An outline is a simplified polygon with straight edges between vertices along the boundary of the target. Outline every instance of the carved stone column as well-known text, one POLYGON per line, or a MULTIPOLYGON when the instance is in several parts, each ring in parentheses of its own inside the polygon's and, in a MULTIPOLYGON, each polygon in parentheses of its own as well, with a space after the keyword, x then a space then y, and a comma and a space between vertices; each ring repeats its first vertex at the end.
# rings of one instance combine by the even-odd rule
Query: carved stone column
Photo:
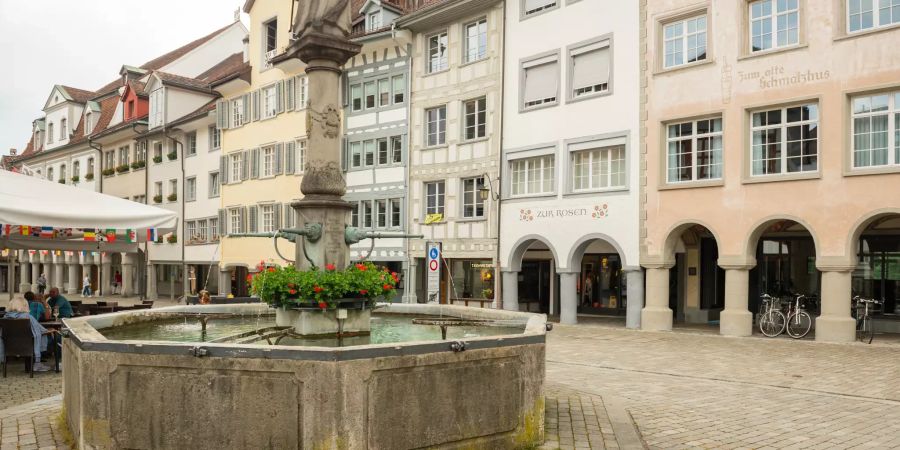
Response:
POLYGON ((32 265, 30 261, 30 256, 28 252, 23 249, 20 253, 20 270, 19 291, 22 293, 31 290, 31 271, 32 265))

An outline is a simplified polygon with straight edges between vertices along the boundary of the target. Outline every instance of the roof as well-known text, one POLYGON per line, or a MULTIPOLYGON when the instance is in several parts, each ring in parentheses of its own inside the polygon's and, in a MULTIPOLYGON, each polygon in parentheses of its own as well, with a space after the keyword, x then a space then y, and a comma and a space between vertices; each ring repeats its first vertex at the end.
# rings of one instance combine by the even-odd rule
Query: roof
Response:
POLYGON ((206 82, 210 84, 241 71, 246 66, 250 64, 243 61, 243 52, 237 52, 222 61, 196 77, 198 79, 206 82))
POLYGON ((68 86, 60 85, 59 86, 71 100, 81 104, 85 103, 96 95, 93 92, 68 86))
POLYGON ((175 126, 190 122, 196 119, 202 118, 207 116, 211 111, 216 111, 216 104, 219 98, 216 98, 192 112, 188 114, 169 124, 171 126, 175 126))
POLYGON ((185 77, 168 73, 167 72, 155 71, 155 75, 161 80, 164 85, 170 85, 178 87, 212 93, 208 83, 204 81, 194 78, 185 77))

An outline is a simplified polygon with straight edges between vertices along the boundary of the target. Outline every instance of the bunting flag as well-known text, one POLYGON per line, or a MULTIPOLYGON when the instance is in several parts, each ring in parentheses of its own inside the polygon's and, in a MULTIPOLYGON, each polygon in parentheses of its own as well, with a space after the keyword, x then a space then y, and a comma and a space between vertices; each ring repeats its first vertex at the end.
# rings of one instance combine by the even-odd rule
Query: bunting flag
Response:
POLYGON ((56 250, 55 253, 56 256, 61 256, 62 252, 58 250, 56 250))
POLYGON ((53 238, 54 236, 54 231, 53 227, 41 227, 40 229, 39 236, 43 238, 53 238))
POLYGON ((111 243, 116 241, 116 230, 114 229, 106 229, 105 234, 106 241, 111 243))
POLYGON ((57 237, 71 237, 72 235, 72 229, 70 228, 65 228, 57 230, 56 229, 56 233, 57 237))
POLYGON ((126 232, 126 241, 129 243, 133 243, 137 242, 137 237, 136 230, 132 229, 127 229, 126 232))
POLYGON ((154 228, 148 228, 147 231, 147 241, 150 242, 155 242, 157 239, 157 230, 154 228))
POLYGON ((30 227, 28 226, 22 225, 21 227, 20 225, 21 235, 26 236, 30 235, 30 227))
MULTIPOLYGON (((30 227, 31 231, 31 235, 34 237, 38 237, 40 236, 42 231, 42 227, 32 226, 30 227)), ((51 229, 51 234, 52 232, 52 227, 51 229)))
POLYGON ((41 255, 45 255, 45 256, 49 254, 48 250, 41 250, 41 255))
POLYGON ((96 234, 94 230, 90 229, 83 229, 83 240, 85 241, 89 241, 91 242, 96 241, 96 234))
POLYGON ((11 225, 6 224, 4 225, 0 225, 0 237, 5 236, 9 236, 10 234, 11 229, 11 225))

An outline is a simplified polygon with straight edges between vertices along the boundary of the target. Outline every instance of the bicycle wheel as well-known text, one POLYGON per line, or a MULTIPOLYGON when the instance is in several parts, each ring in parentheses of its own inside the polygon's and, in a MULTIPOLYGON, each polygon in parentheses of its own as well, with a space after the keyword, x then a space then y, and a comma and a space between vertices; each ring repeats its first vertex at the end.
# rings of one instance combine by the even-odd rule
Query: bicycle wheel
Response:
POLYGON ((785 327, 785 317, 783 313, 779 311, 772 310, 763 315, 760 319, 759 323, 759 327, 762 334, 768 337, 774 337, 782 333, 785 327))
POLYGON ((873 341, 874 333, 872 327, 872 322, 868 316, 865 316, 860 319, 860 325, 857 334, 859 340, 865 343, 869 344, 873 341))
POLYGON ((786 331, 789 336, 795 339, 799 339, 802 338, 808 334, 811 328, 811 316, 805 311, 798 311, 800 312, 795 312, 790 315, 787 320, 786 331))

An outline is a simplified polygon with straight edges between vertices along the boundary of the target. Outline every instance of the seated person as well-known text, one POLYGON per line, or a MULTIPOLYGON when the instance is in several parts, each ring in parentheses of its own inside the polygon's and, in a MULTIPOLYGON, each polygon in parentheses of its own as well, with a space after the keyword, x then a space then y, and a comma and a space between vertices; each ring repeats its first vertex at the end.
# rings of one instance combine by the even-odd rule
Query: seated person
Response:
MULTIPOLYGON (((41 363, 41 353, 47 350, 48 342, 48 335, 54 332, 46 330, 30 313, 29 303, 25 299, 19 298, 15 298, 9 303, 5 317, 9 319, 26 318, 30 319, 32 335, 34 338, 34 353, 35 361, 32 369, 36 372, 42 372, 49 371, 50 367, 41 363)), ((5 360, 5 355, 2 348, 2 340, 0 340, 0 354, 5 360)))
POLYGON ((37 321, 45 320, 49 320, 50 316, 50 309, 43 297, 39 294, 35 295, 32 291, 28 291, 24 295, 29 307, 29 312, 37 321))
POLYGON ((74 312, 70 303, 66 298, 59 293, 59 289, 56 287, 52 287, 49 292, 49 299, 48 303, 51 308, 58 308, 59 318, 73 318, 74 312))

